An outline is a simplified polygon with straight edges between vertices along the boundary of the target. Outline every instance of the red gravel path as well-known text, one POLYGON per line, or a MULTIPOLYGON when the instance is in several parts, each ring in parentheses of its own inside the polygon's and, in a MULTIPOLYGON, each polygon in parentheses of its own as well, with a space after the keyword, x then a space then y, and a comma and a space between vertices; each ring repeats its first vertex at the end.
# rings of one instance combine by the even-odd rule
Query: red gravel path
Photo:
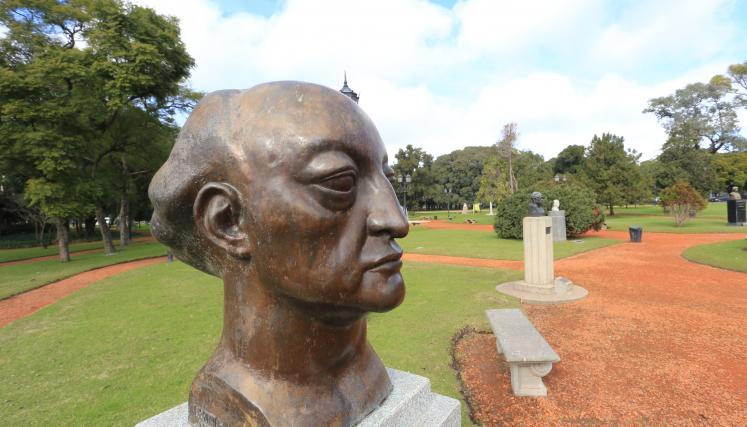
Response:
POLYGON ((63 298, 71 293, 88 286, 99 280, 130 270, 166 261, 166 257, 157 257, 113 265, 81 273, 68 278, 0 301, 0 328, 16 320, 31 314, 63 298))
MULTIPOLYGON (((567 277, 589 290, 590 295, 582 301, 558 306, 525 306, 528 316, 562 359, 545 379, 549 392, 547 399, 517 398, 510 393, 510 380, 505 361, 495 352, 495 338, 490 334, 469 335, 456 348, 465 387, 471 398, 476 418, 486 426, 509 425, 747 425, 747 274, 723 270, 688 262, 680 255, 687 247, 719 241, 744 238, 739 235, 689 235, 646 233, 642 244, 624 243, 556 261, 556 274, 567 277)), ((622 237, 622 232, 598 232, 603 237, 622 237)))
MULTIPOLYGON (((10 261, 0 262, 0 268, 7 266, 32 263, 34 262, 59 259, 59 254, 53 255, 10 261)), ((70 253, 71 257, 81 254, 94 253, 103 252, 103 248, 98 248, 94 249, 84 250, 78 251, 74 251, 70 253)), ((131 240, 134 242, 144 242, 155 241, 155 238, 152 236, 145 236, 131 240)))

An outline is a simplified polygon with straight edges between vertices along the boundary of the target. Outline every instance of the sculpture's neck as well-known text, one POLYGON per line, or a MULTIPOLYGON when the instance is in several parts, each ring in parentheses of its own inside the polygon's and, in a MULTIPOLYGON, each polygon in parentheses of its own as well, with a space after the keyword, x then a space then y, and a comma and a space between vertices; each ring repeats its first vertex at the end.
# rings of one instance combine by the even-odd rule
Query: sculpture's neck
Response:
POLYGON ((303 306, 262 286, 256 277, 247 279, 244 274, 225 274, 224 279, 225 298, 224 309, 224 325, 221 345, 238 361, 257 371, 274 376, 280 376, 292 381, 301 381, 310 377, 339 371, 360 357, 367 358, 370 350, 366 342, 366 318, 360 313, 338 326, 322 318, 330 313, 321 310, 303 306))

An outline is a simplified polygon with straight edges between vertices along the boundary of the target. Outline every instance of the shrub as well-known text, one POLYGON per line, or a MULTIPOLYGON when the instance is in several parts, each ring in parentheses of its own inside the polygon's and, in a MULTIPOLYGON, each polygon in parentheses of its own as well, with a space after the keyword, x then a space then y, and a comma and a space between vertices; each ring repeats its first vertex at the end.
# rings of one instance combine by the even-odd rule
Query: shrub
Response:
POLYGON ((594 194, 589 188, 579 183, 565 183, 557 184, 548 182, 526 191, 520 191, 502 200, 496 207, 496 216, 494 226, 495 232, 502 238, 508 238, 521 239, 523 234, 522 218, 526 215, 531 192, 539 191, 543 194, 545 202, 545 210, 549 211, 552 206, 552 201, 557 198, 560 202, 560 209, 565 211, 566 217, 566 236, 572 238, 591 229, 599 230, 604 222, 604 215, 601 209, 597 206, 594 194))
POLYGON ((500 238, 522 239, 523 229, 522 223, 523 217, 527 215, 528 205, 530 198, 531 191, 519 191, 505 198, 496 205, 494 225, 494 230, 500 238))
POLYGON ((661 202, 662 206, 668 209, 673 216, 676 226, 682 226, 689 218, 694 217, 696 212, 702 210, 706 207, 707 202, 693 187, 686 183, 680 181, 664 189, 661 193, 661 202))

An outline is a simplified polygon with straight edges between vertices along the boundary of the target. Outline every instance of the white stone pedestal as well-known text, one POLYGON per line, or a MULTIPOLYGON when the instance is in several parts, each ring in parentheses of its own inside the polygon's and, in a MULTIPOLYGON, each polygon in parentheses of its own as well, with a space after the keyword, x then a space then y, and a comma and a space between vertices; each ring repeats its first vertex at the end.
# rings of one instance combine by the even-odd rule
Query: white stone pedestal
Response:
POLYGON ((552 221, 552 229, 553 241, 557 242, 560 241, 566 241, 566 225, 565 210, 560 210, 558 211, 550 211, 548 214, 552 221))
POLYGON ((519 298, 523 303, 538 304, 555 304, 573 301, 584 298, 589 293, 583 288, 574 284, 569 280, 562 277, 554 278, 553 230, 553 218, 546 216, 540 217, 524 217, 523 222, 524 264, 524 280, 520 281, 503 283, 496 288, 499 292, 519 298))
MULTIPOLYGON (((452 398, 433 393, 430 388, 430 380, 424 377, 393 369, 388 368, 388 372, 393 385, 393 390, 381 406, 370 414, 359 423, 358 427, 415 427, 459 427, 461 423, 460 401, 452 398)), ((136 427, 195 427, 188 422, 188 408, 186 402, 173 408, 137 424, 136 427)))

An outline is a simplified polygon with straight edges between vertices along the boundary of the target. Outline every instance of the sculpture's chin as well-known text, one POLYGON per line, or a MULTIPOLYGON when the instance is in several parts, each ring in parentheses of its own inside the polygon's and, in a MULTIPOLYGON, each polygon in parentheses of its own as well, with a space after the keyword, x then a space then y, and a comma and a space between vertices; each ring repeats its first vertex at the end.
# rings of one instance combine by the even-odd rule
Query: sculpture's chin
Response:
POLYGON ((386 272, 368 271, 363 276, 361 284, 358 293, 359 307, 365 311, 378 312, 385 312, 393 309, 400 305, 404 298, 405 294, 405 286, 403 278, 400 272, 386 272))

